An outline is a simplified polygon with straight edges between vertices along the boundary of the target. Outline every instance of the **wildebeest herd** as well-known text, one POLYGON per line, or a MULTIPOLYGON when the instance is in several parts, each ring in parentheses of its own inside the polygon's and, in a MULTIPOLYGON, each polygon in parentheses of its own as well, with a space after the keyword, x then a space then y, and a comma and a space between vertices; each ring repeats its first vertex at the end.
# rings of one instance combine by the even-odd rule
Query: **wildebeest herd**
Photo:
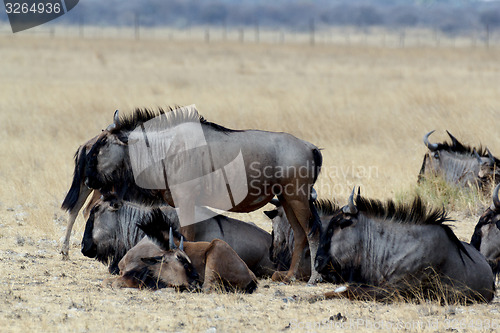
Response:
POLYGON ((493 192, 493 204, 480 218, 470 243, 461 242, 446 223, 450 221, 445 211, 428 208, 419 197, 406 204, 365 198, 353 189, 346 206, 340 207, 332 200, 318 199, 313 187, 322 167, 321 149, 289 134, 252 130, 232 130, 206 120, 193 108, 181 108, 154 111, 138 109, 127 117, 120 117, 116 111, 112 124, 76 150, 73 182, 62 206, 70 215, 62 250, 63 257, 68 258, 70 234, 76 218, 91 193, 92 197, 83 213, 87 220, 82 243, 82 253, 107 265, 111 274, 118 275, 105 280, 104 284, 114 287, 157 288, 174 287, 179 289, 252 292, 258 287, 258 278, 271 276, 274 281, 290 282, 300 278, 311 284, 323 281, 348 285, 325 294, 320 298, 336 298, 392 300, 397 296, 407 299, 417 297, 460 302, 492 301, 495 291, 495 275, 500 271, 500 181, 499 160, 487 149, 466 147, 448 132, 452 143, 431 143, 427 133, 423 140, 428 149, 417 181, 424 182, 430 176, 438 176, 458 186, 478 188, 485 193, 493 192), (156 177, 149 168, 138 183, 131 155, 137 140, 132 133, 139 130, 146 143, 140 152, 147 161, 149 149, 173 149, 177 152, 158 161, 162 185, 157 188, 140 186, 156 177), (161 141, 182 127, 196 123, 200 125, 206 145, 193 147, 180 154, 180 147, 186 148, 184 143, 169 148, 161 141), (272 222, 272 235, 252 223, 228 217, 212 209, 236 212, 252 212, 269 203, 276 207, 265 213, 272 222), (215 186, 213 179, 201 181, 179 195, 173 178, 184 179, 194 169, 204 175, 222 170, 223 187, 215 186), (246 181, 239 180, 225 167, 234 161, 242 155, 246 181), (145 127, 154 119, 169 123, 169 127, 146 134, 145 127), (247 190, 243 197, 230 186, 230 182, 247 190), (222 202, 229 197, 232 204, 229 210, 222 202), (194 216, 207 216, 197 223, 194 216))

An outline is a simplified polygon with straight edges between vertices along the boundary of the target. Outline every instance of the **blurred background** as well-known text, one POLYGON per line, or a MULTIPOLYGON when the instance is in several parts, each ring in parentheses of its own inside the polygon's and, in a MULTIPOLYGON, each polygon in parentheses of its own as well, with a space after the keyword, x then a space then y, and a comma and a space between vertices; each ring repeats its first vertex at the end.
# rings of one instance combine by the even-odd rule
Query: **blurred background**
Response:
MULTIPOLYGON (((384 45, 437 45, 441 43, 476 44, 488 45, 499 41, 498 30, 500 26, 500 1, 492 0, 286 0, 267 1, 263 0, 146 0, 142 1, 126 0, 83 0, 67 14, 51 22, 25 32, 84 37, 96 36, 146 38, 212 40, 234 40, 244 42, 258 42, 262 41, 278 43, 295 41, 315 43, 364 43, 384 45)), ((10 31, 6 15, 3 9, 0 13, 1 32, 6 33, 10 31)))

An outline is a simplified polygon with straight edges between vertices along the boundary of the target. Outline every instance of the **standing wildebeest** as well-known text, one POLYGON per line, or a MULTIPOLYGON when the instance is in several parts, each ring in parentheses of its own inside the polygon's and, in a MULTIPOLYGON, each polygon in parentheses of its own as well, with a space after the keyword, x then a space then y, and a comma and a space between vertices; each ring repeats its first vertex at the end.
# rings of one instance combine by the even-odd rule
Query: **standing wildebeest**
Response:
MULTIPOLYGON (((160 281, 160 286, 166 284, 164 280, 172 279, 165 256, 171 249, 176 248, 172 226, 163 217, 159 210, 155 210, 152 215, 144 218, 139 225, 148 236, 144 238, 123 257, 119 264, 120 276, 111 280, 114 287, 142 287, 157 288, 158 286, 150 282, 155 281, 160 281)), ((185 242, 177 232, 175 238, 180 238, 180 247, 189 258, 189 262, 197 273, 199 281, 204 291, 217 290, 221 287, 228 291, 242 291, 251 294, 257 287, 257 279, 253 273, 231 247, 224 241, 215 239, 210 242, 185 242)), ((180 276, 184 277, 184 272, 180 272, 180 276)))
MULTIPOLYGON (((275 205, 275 209, 268 211, 264 211, 267 217, 272 220, 272 245, 270 251, 271 260, 277 264, 277 270, 286 270, 290 268, 291 256, 294 246, 294 235, 289 223, 284 212, 283 208, 278 200, 274 199, 270 202, 275 205)), ((333 201, 320 199, 314 201, 314 205, 318 212, 322 225, 322 229, 326 228, 334 213, 338 210, 338 206, 333 201)), ((307 245, 303 252, 297 276, 298 278, 306 281, 310 278, 311 270, 311 260, 309 247, 307 245)))
POLYGON ((476 186, 486 191, 493 177, 493 173, 499 164, 499 161, 486 149, 479 148, 477 149, 465 146, 447 131, 451 139, 451 144, 446 142, 442 143, 429 143, 429 136, 435 131, 431 131, 424 136, 423 141, 429 150, 425 155, 419 175, 419 182, 427 175, 442 176, 448 183, 463 186, 476 186))
POLYGON ((493 198, 493 203, 480 218, 476 226, 470 243, 473 246, 483 254, 489 262, 495 274, 500 273, 500 201, 499 196, 500 184, 495 187, 493 198))
POLYGON ((326 294, 326 298, 347 297, 354 299, 374 299, 390 301, 396 295, 401 295, 406 299, 415 297, 434 298, 450 301, 491 301, 494 295, 494 278, 490 267, 482 255, 471 245, 459 241, 448 225, 444 224, 448 219, 444 211, 434 210, 428 211, 418 196, 411 205, 396 204, 389 200, 385 205, 377 200, 365 199, 358 194, 355 204, 353 198, 354 190, 349 199, 349 203, 335 214, 323 235, 315 262, 317 270, 327 279, 337 283, 354 283, 341 292, 331 292, 326 294))
MULTIPOLYGON (((273 279, 291 280, 295 277, 303 249, 309 243, 312 257, 316 254, 319 237, 318 227, 320 223, 310 197, 311 191, 321 168, 322 156, 318 148, 289 134, 252 130, 232 130, 207 121, 193 108, 181 108, 167 112, 160 111, 137 110, 129 117, 120 119, 115 111, 114 123, 105 130, 91 149, 86 167, 86 184, 93 188, 102 190, 109 186, 135 177, 145 184, 161 184, 165 201, 172 206, 178 206, 180 219, 185 227, 195 222, 195 204, 236 212, 250 212, 262 207, 276 195, 282 204, 294 232, 295 244, 290 269, 286 272, 274 272, 273 279), (181 141, 164 148, 165 144, 172 136, 189 137, 190 129, 195 129, 199 124, 205 144, 191 147, 189 142, 181 141), (177 184, 191 184, 193 180, 199 181, 180 195, 169 186, 172 180, 177 184), (226 166, 235 165, 235 161, 241 162, 238 166, 243 168, 243 175, 224 172, 226 166), (206 183, 204 177, 189 178, 193 175, 211 175, 221 170, 218 184, 211 178, 206 183), (132 163, 143 162, 144 173, 134 175, 132 163), (159 125, 165 124, 167 129, 150 127, 149 122, 157 119, 159 125), (162 155, 151 168, 147 169, 148 161, 162 155), (230 194, 241 193, 242 188, 248 191, 238 199, 230 194), (130 159, 130 150, 142 158, 130 159), (229 183, 237 183, 237 189, 233 188, 229 183), (173 195, 175 191, 178 202, 174 202, 173 195), (227 203, 230 198, 232 205, 228 208, 227 203), (130 133, 135 133, 130 143, 130 133), (140 141, 143 135, 146 140, 140 141)), ((321 278, 314 268, 309 282, 314 283, 321 278)), ((192 240, 192 227, 187 233, 186 238, 192 240)))
MULTIPOLYGON (((174 208, 166 205, 155 207, 144 206, 119 200, 112 197, 105 200, 99 201, 92 210, 86 225, 84 236, 82 242, 82 253, 86 256, 97 259, 105 264, 109 264, 109 271, 113 274, 119 273, 118 263, 128 250, 137 244, 145 235, 137 225, 141 220, 152 216, 154 211, 158 210, 157 214, 161 214, 163 219, 173 226, 178 231, 180 227, 178 216, 174 208)), ((270 276, 274 271, 274 264, 269 258, 269 249, 271 245, 271 235, 257 226, 221 215, 218 215, 196 224, 194 241, 211 241, 215 239, 221 239, 228 243, 257 276, 270 276)), ((207 208, 199 208, 207 211, 207 208)))

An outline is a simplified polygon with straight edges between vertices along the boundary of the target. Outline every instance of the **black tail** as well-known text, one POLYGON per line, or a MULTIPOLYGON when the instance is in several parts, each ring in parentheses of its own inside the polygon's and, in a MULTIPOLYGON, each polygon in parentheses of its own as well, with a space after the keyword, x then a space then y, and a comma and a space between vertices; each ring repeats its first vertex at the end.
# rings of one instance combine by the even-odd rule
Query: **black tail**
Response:
POLYGON ((172 224, 163 213, 160 208, 154 208, 150 213, 145 215, 145 216, 137 225, 146 235, 158 244, 163 250, 167 251, 169 248, 169 241, 168 236, 170 228, 172 228, 174 237, 179 241, 182 235, 177 231, 177 226, 172 225, 172 224))
POLYGON ((71 211, 75 206, 78 201, 79 197, 81 184, 83 180, 85 167, 85 160, 86 150, 85 146, 81 146, 77 151, 74 156, 75 164, 74 174, 72 183, 70 189, 67 194, 61 206, 61 208, 67 211, 71 211))
POLYGON ((313 159, 315 164, 314 177, 314 181, 315 183, 317 179, 321 170, 323 160, 322 155, 319 149, 315 148, 312 152, 313 152, 313 159))

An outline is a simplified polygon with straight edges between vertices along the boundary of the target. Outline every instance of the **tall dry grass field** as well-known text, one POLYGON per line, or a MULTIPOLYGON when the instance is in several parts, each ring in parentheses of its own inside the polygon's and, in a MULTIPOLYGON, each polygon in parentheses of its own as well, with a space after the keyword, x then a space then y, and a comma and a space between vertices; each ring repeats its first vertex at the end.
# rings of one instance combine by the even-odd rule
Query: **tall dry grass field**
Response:
MULTIPOLYGON (((327 301, 310 304, 299 298, 332 289, 327 283, 311 288, 300 282, 287 287, 264 279, 254 295, 177 293, 171 290, 154 292, 133 290, 113 290, 100 287, 101 281, 108 276, 106 267, 80 255, 79 246, 84 227, 84 219, 78 219, 73 236, 70 261, 62 262, 59 255, 60 242, 65 229, 66 215, 59 207, 71 183, 73 168, 73 155, 80 144, 97 134, 110 123, 115 109, 125 113, 139 107, 195 104, 204 118, 231 128, 254 128, 291 133, 323 148, 324 166, 316 188, 322 198, 336 198, 343 204, 353 186, 361 185, 362 193, 370 197, 407 199, 413 193, 424 152, 422 136, 433 128, 437 130, 431 140, 444 141, 446 128, 464 143, 487 145, 494 154, 500 157, 500 53, 498 48, 458 48, 446 47, 392 48, 370 46, 286 44, 197 43, 180 41, 47 38, 43 36, 3 35, 0 39, 0 325, 2 331, 134 331, 145 330, 184 331, 290 331, 310 328, 314 331, 364 328, 375 331, 378 324, 411 325, 417 331, 441 331, 450 325, 462 332, 464 327, 488 329, 488 320, 500 320, 498 304, 463 306, 430 303, 385 305, 372 302, 327 301)), ((490 203, 488 197, 451 206, 456 234, 463 240, 469 240, 481 210, 490 203)), ((253 221, 270 231, 270 224, 259 211, 239 218, 253 221)))

